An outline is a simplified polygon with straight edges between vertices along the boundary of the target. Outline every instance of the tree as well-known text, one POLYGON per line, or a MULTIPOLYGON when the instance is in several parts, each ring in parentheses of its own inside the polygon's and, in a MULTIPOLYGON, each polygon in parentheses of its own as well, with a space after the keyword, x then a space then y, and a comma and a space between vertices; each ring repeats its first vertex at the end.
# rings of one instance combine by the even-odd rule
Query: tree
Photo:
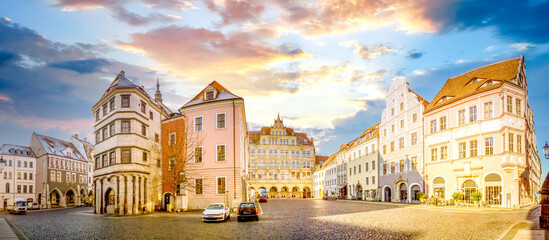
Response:
MULTIPOLYGON (((203 143, 205 135, 203 133, 194 131, 194 127, 192 121, 188 121, 184 116, 176 116, 174 120, 163 124, 162 135, 162 154, 163 162, 167 164, 162 167, 162 180, 163 188, 169 190, 176 196, 174 206, 177 206, 177 196, 181 194, 185 195, 186 191, 196 187, 195 182, 200 176, 191 170, 195 170, 203 160, 202 157, 204 154, 203 148, 200 147, 203 143)), ((205 180, 201 180, 203 185, 205 180)))

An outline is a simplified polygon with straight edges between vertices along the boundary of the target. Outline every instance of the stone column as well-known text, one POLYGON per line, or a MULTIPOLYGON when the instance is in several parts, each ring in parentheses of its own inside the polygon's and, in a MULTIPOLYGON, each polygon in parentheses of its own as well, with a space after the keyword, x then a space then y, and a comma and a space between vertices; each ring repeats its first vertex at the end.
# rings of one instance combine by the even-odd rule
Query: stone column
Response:
POLYGON ((132 176, 132 205, 131 203, 132 214, 137 214, 136 194, 136 177, 134 176, 132 176))
POLYGON ((116 182, 115 200, 114 209, 115 207, 114 212, 117 216, 118 215, 120 214, 119 201, 120 183, 119 178, 120 177, 117 176, 113 177, 116 182))
POLYGON ((140 177, 138 177, 138 212, 142 212, 142 183, 141 185, 142 178, 140 177))
POLYGON ((123 176, 124 190, 123 189, 124 196, 123 202, 122 205, 123 203, 122 209, 123 207, 123 213, 125 216, 128 212, 128 181, 127 176, 123 176))
POLYGON ((145 211, 148 212, 150 211, 150 208, 148 202, 147 191, 148 193, 147 188, 148 188, 147 183, 147 179, 148 178, 144 177, 143 182, 144 192, 143 190, 144 200, 144 205, 146 209, 145 211))

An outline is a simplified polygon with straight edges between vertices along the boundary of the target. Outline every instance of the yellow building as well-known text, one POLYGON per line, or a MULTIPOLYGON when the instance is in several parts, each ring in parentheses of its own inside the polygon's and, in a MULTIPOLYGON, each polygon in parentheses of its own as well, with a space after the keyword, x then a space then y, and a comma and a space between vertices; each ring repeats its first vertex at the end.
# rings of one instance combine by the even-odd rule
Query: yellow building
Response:
POLYGON ((306 134, 296 132, 291 128, 285 127, 279 116, 271 127, 264 127, 259 131, 249 131, 249 150, 248 173, 248 189, 251 197, 256 196, 260 191, 267 191, 269 198, 312 198, 312 173, 315 163, 315 150, 313 140, 308 138, 306 134))

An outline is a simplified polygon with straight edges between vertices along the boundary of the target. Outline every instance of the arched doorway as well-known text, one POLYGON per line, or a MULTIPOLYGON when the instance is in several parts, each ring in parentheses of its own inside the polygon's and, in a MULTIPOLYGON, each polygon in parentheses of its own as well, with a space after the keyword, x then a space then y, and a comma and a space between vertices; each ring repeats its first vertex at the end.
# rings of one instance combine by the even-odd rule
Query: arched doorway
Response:
POLYGON ((105 207, 104 212, 108 214, 114 214, 115 197, 115 193, 113 189, 112 188, 108 188, 105 192, 105 197, 104 201, 105 207))
POLYGON ((78 197, 80 201, 79 201, 81 205, 85 205, 86 201, 86 197, 87 195, 86 190, 85 188, 81 188, 80 193, 78 197))
POLYGON ((445 179, 441 177, 435 177, 437 178, 433 179, 433 187, 434 197, 445 199, 445 179))
POLYGON ((421 191, 420 186, 417 184, 413 184, 410 191, 411 191, 411 200, 414 201, 419 201, 419 199, 417 197, 417 193, 421 191))
POLYGON ((299 196, 299 192, 300 192, 298 187, 296 186, 295 185, 292 189, 292 198, 298 198, 299 196))
POLYGON ((61 196, 60 192, 56 189, 55 189, 50 192, 50 204, 52 208, 59 207, 60 205, 61 200, 61 196))
POLYGON ((357 193, 356 191, 357 200, 362 200, 363 190, 362 191, 362 187, 359 183, 357 186, 357 193))
POLYGON ((309 187, 305 187, 304 186, 303 191, 302 197, 305 198, 311 198, 311 193, 309 187))
POLYGON ((472 180, 468 180, 463 183, 464 201, 468 203, 470 203, 472 202, 471 195, 472 193, 477 191, 477 184, 472 180))
POLYGON ((278 198, 278 192, 276 187, 272 186, 269 191, 269 197, 272 198, 278 198))
POLYGON ((391 188, 387 186, 386 188, 385 186, 384 193, 384 202, 391 202, 391 188))
POLYGON ((67 207, 72 206, 76 205, 75 204, 75 194, 73 190, 72 189, 68 189, 66 193, 65 200, 67 207))
POLYGON ((289 188, 285 186, 281 188, 281 198, 288 198, 290 197, 289 188))
POLYGON ((170 211, 172 210, 174 206, 173 207, 174 202, 174 198, 173 194, 169 193, 165 193, 164 196, 162 204, 162 209, 165 211, 170 211))
POLYGON ((407 202, 408 198, 407 184, 405 183, 400 183, 398 186, 399 198, 400 202, 407 202))
POLYGON ((486 175, 484 180, 485 196, 486 202, 488 202, 488 204, 495 205, 501 205, 502 201, 502 179, 500 175, 495 173, 491 173, 491 174, 486 175))

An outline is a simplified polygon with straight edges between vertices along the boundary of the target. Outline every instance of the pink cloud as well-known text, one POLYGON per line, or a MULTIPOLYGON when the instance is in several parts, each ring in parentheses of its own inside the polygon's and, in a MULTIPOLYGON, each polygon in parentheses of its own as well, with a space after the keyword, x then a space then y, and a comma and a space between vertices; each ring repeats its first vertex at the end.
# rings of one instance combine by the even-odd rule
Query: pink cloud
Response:
POLYGON ((21 118, 9 118, 9 120, 24 127, 42 130, 42 131, 46 130, 59 128, 59 129, 73 133, 89 132, 93 132, 93 128, 94 122, 93 118, 87 119, 58 120, 54 120, 46 119, 31 117, 25 117, 21 118))
POLYGON ((12 100, 10 97, 2 94, 0 94, 0 102, 11 102, 12 100))

